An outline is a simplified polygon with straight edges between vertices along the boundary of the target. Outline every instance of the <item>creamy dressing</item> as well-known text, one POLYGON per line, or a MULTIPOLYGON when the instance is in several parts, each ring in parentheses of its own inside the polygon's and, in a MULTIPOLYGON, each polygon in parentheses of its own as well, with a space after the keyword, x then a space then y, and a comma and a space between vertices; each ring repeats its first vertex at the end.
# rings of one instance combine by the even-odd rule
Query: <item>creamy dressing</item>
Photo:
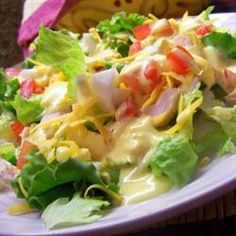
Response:
POLYGON ((120 180, 119 184, 120 188, 120 194, 123 196, 125 205, 130 204, 137 203, 146 200, 150 199, 165 192, 169 191, 172 186, 172 184, 168 177, 164 176, 156 177, 153 174, 148 168, 147 165, 145 168, 135 167, 130 167, 122 169, 121 168, 120 175, 120 180))
POLYGON ((126 127, 120 132, 116 131, 117 132, 113 138, 114 142, 111 151, 106 155, 108 160, 115 165, 132 164, 140 162, 146 154, 152 147, 153 143, 157 142, 160 138, 160 134, 153 126, 151 117, 145 116, 147 117, 142 117, 130 122, 128 122, 126 127))
POLYGON ((124 199, 124 204, 130 204, 140 202, 151 198, 169 190, 171 188, 172 184, 167 177, 163 176, 156 178, 148 167, 148 162, 152 149, 153 144, 159 140, 161 136, 159 132, 154 128, 151 117, 145 116, 135 120, 127 121, 126 124, 120 124, 118 129, 114 128, 113 140, 115 141, 111 150, 107 155, 107 160, 115 166, 120 166, 120 180, 119 178, 120 193, 124 199))

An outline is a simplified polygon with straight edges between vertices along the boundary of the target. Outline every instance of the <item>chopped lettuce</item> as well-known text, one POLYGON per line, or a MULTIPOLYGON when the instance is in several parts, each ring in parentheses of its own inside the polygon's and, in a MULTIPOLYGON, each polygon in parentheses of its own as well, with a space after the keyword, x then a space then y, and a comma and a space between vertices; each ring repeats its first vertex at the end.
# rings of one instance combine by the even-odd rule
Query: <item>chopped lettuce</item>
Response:
POLYGON ((133 29, 134 27, 139 25, 143 23, 147 18, 144 16, 140 15, 136 13, 132 13, 128 14, 125 12, 118 12, 113 15, 111 19, 100 22, 97 26, 98 31, 102 32, 106 34, 112 34, 124 31, 129 31, 133 29))
POLYGON ((202 38, 203 43, 207 46, 212 46, 220 50, 225 56, 229 58, 236 59, 236 38, 229 34, 230 33, 215 32, 213 31, 202 38))
POLYGON ((39 36, 36 42, 36 51, 35 58, 36 60, 45 64, 50 65, 62 71, 69 81, 68 86, 68 95, 71 99, 75 97, 76 76, 80 74, 85 72, 85 58, 81 48, 77 40, 68 35, 65 34, 59 31, 53 31, 44 27, 40 27, 39 36))
POLYGON ((236 149, 234 144, 231 139, 224 131, 221 127, 216 127, 216 128, 207 133, 200 139, 195 141, 195 147, 198 154, 202 157, 206 156, 210 154, 217 154, 217 156, 221 156, 225 154, 231 153, 235 153, 236 149))
POLYGON ((0 140, 8 141, 10 142, 14 142, 15 140, 15 135, 11 128, 10 123, 11 125, 12 118, 10 114, 11 113, 2 113, 0 116, 0 140))
POLYGON ((19 121, 24 124, 26 125, 31 123, 40 121, 42 115, 43 109, 41 106, 39 97, 38 96, 34 96, 27 100, 24 100, 19 93, 15 97, 15 98, 11 103, 16 112, 16 115, 19 121))
POLYGON ((155 147, 153 152, 150 158, 150 165, 153 172, 156 176, 163 174, 167 175, 174 184, 178 186, 181 186, 189 182, 193 173, 195 169, 198 158, 198 156, 195 151, 192 144, 185 134, 181 134, 169 135, 164 137, 159 141, 155 147))
POLYGON ((129 48, 132 42, 131 43, 130 37, 132 37, 132 33, 131 30, 135 27, 143 23, 147 18, 144 16, 134 13, 127 14, 126 12, 118 12, 120 13, 115 13, 111 19, 109 20, 105 20, 101 22, 97 25, 97 28, 98 32, 102 34, 103 41, 104 41, 106 45, 112 48, 117 50, 121 55, 123 57, 127 56, 128 54, 129 48))
POLYGON ((110 202, 97 199, 81 198, 79 193, 76 193, 71 200, 68 198, 60 198, 50 204, 44 211, 42 215, 42 218, 46 225, 48 229, 56 229, 71 226, 79 225, 93 222, 98 219, 102 217, 102 213, 101 209, 109 206, 110 202))
POLYGON ((80 161, 81 160, 70 158, 63 162, 59 162, 55 161, 49 164, 45 158, 36 150, 32 150, 27 157, 29 163, 25 164, 22 170, 19 175, 14 181, 12 185, 16 192, 19 197, 24 197, 32 208, 44 209, 48 204, 61 197, 71 197, 77 190, 81 190, 88 184, 103 184, 96 169, 92 163, 80 161), (26 196, 22 190, 24 188, 27 194, 26 196))
POLYGON ((12 143, 5 143, 0 145, 0 158, 2 158, 14 165, 16 165, 15 147, 12 143))

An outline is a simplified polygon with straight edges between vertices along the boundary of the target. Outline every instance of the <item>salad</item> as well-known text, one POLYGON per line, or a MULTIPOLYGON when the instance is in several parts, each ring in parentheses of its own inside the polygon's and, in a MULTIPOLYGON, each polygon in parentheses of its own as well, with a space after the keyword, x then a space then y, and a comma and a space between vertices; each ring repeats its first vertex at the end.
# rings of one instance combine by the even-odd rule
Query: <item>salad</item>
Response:
POLYGON ((48 229, 54 229, 93 222, 109 212, 113 208, 122 204, 133 204, 155 197, 175 187, 180 188, 190 182, 199 168, 207 164, 211 159, 235 152, 236 122, 236 38, 224 29, 215 27, 209 16, 214 7, 210 7, 196 17, 190 17, 187 13, 180 19, 158 19, 151 14, 147 17, 134 13, 128 14, 124 12, 117 13, 109 20, 102 21, 98 25, 82 35, 65 30, 55 31, 42 26, 36 39, 30 46, 30 54, 20 66, 0 70, 0 187, 6 188, 11 180, 11 188, 23 202, 8 207, 8 214, 22 214, 37 210, 42 212, 41 217, 48 229))

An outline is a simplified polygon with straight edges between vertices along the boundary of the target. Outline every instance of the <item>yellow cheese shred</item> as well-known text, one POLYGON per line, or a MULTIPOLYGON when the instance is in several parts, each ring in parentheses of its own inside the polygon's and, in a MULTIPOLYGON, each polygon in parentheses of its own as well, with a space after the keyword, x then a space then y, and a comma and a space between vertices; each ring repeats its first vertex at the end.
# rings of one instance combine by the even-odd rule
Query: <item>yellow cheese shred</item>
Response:
POLYGON ((33 211, 34 211, 28 204, 26 201, 23 201, 23 202, 15 204, 8 206, 7 211, 8 214, 11 215, 20 215, 32 212, 33 211))

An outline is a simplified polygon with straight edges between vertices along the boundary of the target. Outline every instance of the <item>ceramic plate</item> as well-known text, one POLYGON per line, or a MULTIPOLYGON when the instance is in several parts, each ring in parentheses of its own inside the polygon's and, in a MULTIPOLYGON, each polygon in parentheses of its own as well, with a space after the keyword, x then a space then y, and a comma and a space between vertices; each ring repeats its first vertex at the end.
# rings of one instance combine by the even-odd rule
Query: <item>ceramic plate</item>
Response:
MULTIPOLYGON (((73 235, 108 235, 127 232, 153 224, 182 213, 219 196, 235 188, 236 188, 236 154, 215 159, 206 167, 198 172, 191 183, 180 189, 173 189, 172 191, 150 200, 134 205, 118 207, 107 212, 106 216, 95 223, 91 224, 51 231, 46 230, 45 226, 39 217, 39 213, 35 213, 19 216, 10 216, 6 214, 6 209, 8 205, 16 202, 17 200, 12 192, 0 193, 0 235, 73 235)), ((215 23, 218 26, 223 26, 229 28, 232 32, 236 30, 236 14, 216 14, 211 17, 218 19, 215 23)))

